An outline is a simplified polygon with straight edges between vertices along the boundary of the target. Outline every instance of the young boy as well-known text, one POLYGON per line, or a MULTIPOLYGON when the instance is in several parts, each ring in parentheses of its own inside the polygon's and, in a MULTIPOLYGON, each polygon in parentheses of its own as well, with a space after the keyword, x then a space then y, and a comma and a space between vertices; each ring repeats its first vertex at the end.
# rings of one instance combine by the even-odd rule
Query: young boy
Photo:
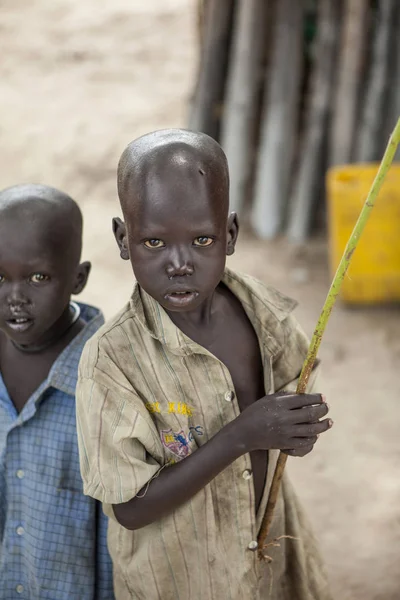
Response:
POLYGON ((207 135, 181 130, 167 130, 148 134, 131 143, 120 158, 117 187, 125 222, 114 218, 114 231, 122 259, 130 261, 137 281, 130 303, 89 341, 82 354, 77 392, 78 439, 85 493, 103 502, 110 517, 109 546, 114 565, 114 583, 117 600, 132 598, 143 600, 251 600, 272 598, 278 600, 327 600, 329 594, 317 548, 305 517, 285 476, 270 537, 292 536, 267 549, 273 563, 258 562, 257 538, 279 449, 300 457, 311 451, 318 435, 330 428, 332 422, 325 418, 328 408, 321 394, 294 395, 276 391, 290 388, 300 372, 308 342, 291 313, 296 303, 254 279, 225 269, 226 255, 233 255, 238 233, 237 215, 228 213, 229 179, 226 158, 220 146, 207 135))
POLYGON ((75 393, 79 359, 84 344, 103 322, 101 312, 91 306, 70 302, 71 294, 79 294, 86 285, 91 263, 80 263, 82 236, 82 216, 76 203, 67 195, 50 187, 38 185, 22 185, 0 191, 0 599, 24 598, 31 600, 113 600, 111 562, 106 545, 107 521, 98 502, 83 495, 80 475, 76 426, 75 393))

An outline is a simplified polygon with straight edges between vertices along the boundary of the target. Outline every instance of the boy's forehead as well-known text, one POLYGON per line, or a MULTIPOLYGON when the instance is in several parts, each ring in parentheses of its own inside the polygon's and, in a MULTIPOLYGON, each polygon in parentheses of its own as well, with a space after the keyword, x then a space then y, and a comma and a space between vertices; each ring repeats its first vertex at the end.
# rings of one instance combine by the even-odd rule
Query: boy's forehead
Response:
POLYGON ((79 259, 81 248, 81 235, 68 221, 65 214, 61 214, 55 210, 41 210, 36 206, 32 211, 32 207, 22 204, 0 208, 0 260, 16 259, 30 262, 43 259, 57 265, 61 260, 67 263, 79 259))
POLYGON ((142 219, 159 217, 164 218, 170 215, 178 216, 184 214, 199 219, 226 219, 229 201, 227 188, 219 180, 215 173, 208 174, 187 156, 177 153, 160 163, 151 162, 132 178, 126 189, 125 196, 122 203, 126 220, 142 219))
POLYGON ((125 220, 129 228, 145 230, 153 226, 161 228, 180 230, 191 230, 194 225, 198 227, 209 227, 213 225, 224 228, 227 221, 227 203, 219 197, 218 193, 203 182, 199 185, 190 178, 182 176, 178 179, 165 178, 154 175, 142 188, 139 194, 126 204, 130 207, 124 212, 125 220))
POLYGON ((139 208, 141 212, 146 209, 151 210, 155 205, 158 209, 183 210, 195 209, 196 205, 208 211, 223 208, 228 210, 229 178, 226 157, 218 143, 205 134, 183 130, 164 130, 148 134, 132 142, 125 150, 121 157, 118 168, 118 190, 125 219, 139 208))
POLYGON ((0 225, 6 230, 15 230, 23 231, 27 234, 31 233, 33 237, 46 239, 45 233, 51 230, 57 235, 62 235, 68 228, 68 220, 54 207, 38 202, 19 202, 0 207, 0 225))
POLYGON ((5 254, 7 250, 24 253, 30 253, 40 256, 50 255, 60 251, 60 246, 64 247, 66 240, 66 235, 63 234, 63 228, 54 228, 50 220, 26 219, 21 219, 20 216, 13 211, 0 211, 0 254, 5 254))
POLYGON ((51 187, 42 185, 24 184, 5 189, 0 192, 0 237, 7 241, 10 246, 23 250, 30 245, 42 253, 50 252, 71 253, 77 256, 80 255, 82 241, 82 216, 79 208, 73 199, 63 192, 51 187), (19 247, 17 241, 21 242, 19 247))

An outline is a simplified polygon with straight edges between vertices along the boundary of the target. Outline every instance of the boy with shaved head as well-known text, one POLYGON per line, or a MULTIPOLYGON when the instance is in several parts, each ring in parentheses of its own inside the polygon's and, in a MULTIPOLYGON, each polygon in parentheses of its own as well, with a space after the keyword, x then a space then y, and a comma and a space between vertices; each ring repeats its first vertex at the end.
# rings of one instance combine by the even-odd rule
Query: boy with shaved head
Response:
POLYGON ((330 597, 316 543, 298 501, 285 475, 271 533, 280 542, 266 549, 273 561, 269 564, 257 561, 257 538, 279 449, 295 457, 310 453, 319 435, 332 426, 324 396, 310 392, 302 396, 291 393, 307 351, 307 340, 292 314, 295 303, 264 284, 225 268, 226 255, 233 255, 238 234, 238 221, 235 213, 229 213, 229 179, 227 162, 221 147, 207 135, 183 130, 168 130, 151 133, 131 143, 121 157, 118 173, 118 189, 124 220, 114 219, 113 226, 122 259, 130 261, 137 281, 130 302, 88 342, 81 357, 77 397, 81 466, 85 493, 101 501, 110 517, 109 546, 114 565, 114 583, 117 600, 132 598, 143 600, 263 600, 326 600, 330 597))
POLYGON ((80 476, 76 427, 75 392, 79 359, 84 344, 104 321, 100 311, 88 305, 71 302, 71 294, 79 294, 85 287, 90 270, 90 262, 80 262, 82 239, 82 215, 76 203, 67 195, 50 187, 38 185, 20 185, 0 191, 0 599, 23 598, 31 600, 113 600, 111 563, 106 544, 107 521, 98 502, 84 495, 80 476))

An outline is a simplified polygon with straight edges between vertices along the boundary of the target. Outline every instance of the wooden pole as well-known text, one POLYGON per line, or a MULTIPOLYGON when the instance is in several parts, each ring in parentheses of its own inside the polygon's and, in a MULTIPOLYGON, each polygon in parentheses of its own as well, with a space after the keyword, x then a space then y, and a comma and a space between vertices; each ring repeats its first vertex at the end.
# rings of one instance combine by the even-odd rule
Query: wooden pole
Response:
POLYGON ((228 58, 230 34, 234 4, 234 0, 207 0, 204 7, 204 25, 200 64, 196 87, 192 101, 189 123, 189 129, 205 132, 215 138, 218 138, 218 128, 225 84, 225 77, 228 58))
MULTIPOLYGON (((391 165, 398 146, 400 142, 400 117, 391 136, 376 176, 356 224, 345 249, 329 291, 311 341, 309 349, 298 382, 297 393, 302 394, 306 392, 307 385, 311 374, 327 323, 340 291, 341 286, 349 266, 352 257, 373 208, 386 175, 391 165)), ((265 558, 264 552, 266 539, 269 532, 287 459, 287 455, 280 452, 271 486, 265 514, 261 526, 258 539, 258 554, 260 559, 265 558)))
POLYGON ((380 0, 378 4, 377 22, 373 38, 371 65, 365 91, 361 122, 359 127, 355 160, 361 162, 375 161, 379 156, 381 133, 384 122, 384 107, 387 94, 389 63, 389 58, 391 51, 391 25, 395 16, 395 11, 397 0, 380 0))
MULTIPOLYGON (((392 125, 400 113, 400 3, 396 3, 394 11, 394 17, 391 25, 390 38, 389 63, 389 69, 386 86, 387 90, 387 97, 385 105, 383 109, 384 113, 384 123, 380 137, 379 144, 379 153, 383 153, 385 142, 390 133, 392 125)), ((395 160, 400 160, 400 147, 395 155, 395 160)))
POLYGON ((294 242, 303 242, 308 235, 312 222, 312 210, 316 203, 316 199, 323 170, 322 158, 323 154, 324 138, 327 132, 329 110, 333 85, 333 77, 340 25, 340 4, 335 0, 320 0, 318 7, 317 34, 314 53, 315 57, 311 77, 310 89, 307 95, 309 102, 298 170, 294 179, 289 209, 288 234, 289 239, 294 242))
POLYGON ((369 9, 369 0, 346 0, 345 4, 344 21, 341 44, 341 50, 337 68, 338 75, 336 89, 336 96, 334 100, 334 109, 331 130, 329 156, 330 165, 345 164, 352 161, 354 141, 357 123, 357 115, 359 95, 362 80, 367 36, 367 29, 366 25, 369 9))
POLYGON ((288 0, 278 0, 276 8, 276 15, 274 25, 272 55, 271 65, 265 71, 265 97, 262 113, 260 144, 257 163, 254 204, 251 217, 252 227, 261 238, 272 238, 280 231, 289 191, 290 171, 293 159, 293 152, 297 134, 299 94, 302 70, 303 36, 303 2, 288 0))
POLYGON ((253 145, 253 138, 254 120, 256 116, 257 98, 261 76, 261 64, 265 40, 266 12, 268 5, 267 0, 239 0, 235 17, 231 54, 227 80, 226 97, 224 104, 224 114, 221 126, 221 144, 227 156, 230 170, 230 206, 232 210, 240 213, 243 206, 245 193, 251 172, 253 145))

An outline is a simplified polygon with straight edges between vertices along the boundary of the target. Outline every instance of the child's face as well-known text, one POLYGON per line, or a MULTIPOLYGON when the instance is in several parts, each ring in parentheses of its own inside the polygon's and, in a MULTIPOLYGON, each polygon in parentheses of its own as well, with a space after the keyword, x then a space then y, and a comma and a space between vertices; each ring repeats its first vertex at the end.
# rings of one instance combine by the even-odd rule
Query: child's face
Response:
POLYGON ((65 247, 63 253, 60 238, 56 231, 49 231, 49 227, 31 222, 25 223, 20 219, 6 215, 0 219, 0 329, 11 339, 21 345, 30 345, 40 343, 48 331, 57 321, 68 307, 71 294, 77 287, 77 268, 72 266, 65 247))
POLYGON ((236 215, 227 216, 226 209, 227 203, 226 199, 218 198, 218 192, 208 189, 201 176, 196 179, 182 175, 177 179, 176 175, 169 180, 153 178, 147 182, 144 192, 144 198, 132 209, 125 211, 126 229, 122 223, 123 235, 117 222, 113 223, 122 258, 130 259, 136 279, 145 291, 155 299, 168 311, 189 311, 194 310, 210 297, 221 280, 225 267, 226 255, 233 253, 237 235, 236 215))

